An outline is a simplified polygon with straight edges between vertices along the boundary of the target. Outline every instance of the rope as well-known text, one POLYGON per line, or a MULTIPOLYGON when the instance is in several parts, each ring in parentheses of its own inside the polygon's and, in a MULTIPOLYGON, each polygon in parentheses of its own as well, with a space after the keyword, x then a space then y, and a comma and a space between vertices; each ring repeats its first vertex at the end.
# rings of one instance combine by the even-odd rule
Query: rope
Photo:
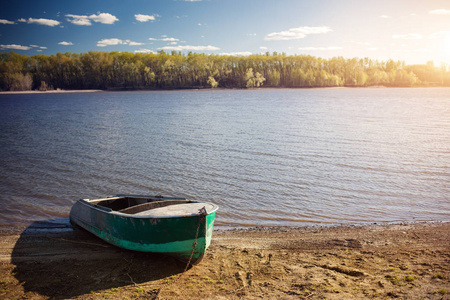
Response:
MULTIPOLYGON (((177 279, 170 283, 172 284, 181 279, 188 269, 191 263, 192 258, 196 248, 200 225, 202 224, 206 224, 206 216, 207 214, 206 207, 203 207, 203 208, 199 210, 199 220, 198 225, 196 231, 195 239, 193 243, 192 248, 189 259, 183 272, 177 279)), ((154 298, 154 299, 158 299, 163 289, 168 287, 169 286, 169 282, 165 282, 167 283, 163 284, 154 298)))

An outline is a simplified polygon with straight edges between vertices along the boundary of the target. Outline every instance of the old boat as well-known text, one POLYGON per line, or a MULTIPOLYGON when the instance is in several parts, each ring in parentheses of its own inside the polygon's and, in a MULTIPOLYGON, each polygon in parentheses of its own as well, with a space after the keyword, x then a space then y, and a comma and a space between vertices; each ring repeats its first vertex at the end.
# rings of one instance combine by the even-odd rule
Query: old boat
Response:
POLYGON ((116 246, 131 250, 147 252, 163 253, 174 257, 180 260, 193 265, 201 261, 211 241, 215 215, 218 206, 211 203, 194 201, 183 198, 170 198, 159 196, 118 195, 113 197, 89 200, 85 199, 78 200, 73 206, 70 212, 70 220, 72 224, 77 225, 83 228, 104 240, 116 246))

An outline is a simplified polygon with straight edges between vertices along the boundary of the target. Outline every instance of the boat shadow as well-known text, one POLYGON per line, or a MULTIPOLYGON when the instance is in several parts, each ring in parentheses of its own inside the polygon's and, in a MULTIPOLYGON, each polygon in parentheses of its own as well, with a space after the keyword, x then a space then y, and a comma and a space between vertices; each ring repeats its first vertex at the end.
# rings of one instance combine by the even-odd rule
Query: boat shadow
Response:
POLYGON ((141 253, 121 249, 106 243, 93 235, 82 229, 72 227, 66 217, 60 219, 35 222, 22 232, 12 251, 11 258, 12 264, 16 266, 13 273, 17 280, 22 283, 25 291, 34 292, 53 299, 65 299, 100 291, 143 283, 155 281, 155 289, 159 288, 158 280, 183 272, 185 267, 173 258, 158 254, 141 253))

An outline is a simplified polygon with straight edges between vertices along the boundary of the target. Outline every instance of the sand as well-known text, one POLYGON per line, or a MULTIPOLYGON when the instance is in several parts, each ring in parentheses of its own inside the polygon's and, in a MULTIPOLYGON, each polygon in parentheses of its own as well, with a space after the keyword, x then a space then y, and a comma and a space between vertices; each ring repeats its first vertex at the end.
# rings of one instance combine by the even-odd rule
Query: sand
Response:
POLYGON ((103 90, 66 90, 56 89, 58 90, 53 90, 41 91, 37 90, 21 91, 0 91, 0 95, 5 95, 24 94, 46 94, 65 93, 90 93, 103 92, 103 90))
POLYGON ((256 228, 241 230, 214 231, 212 243, 201 263, 184 272, 186 266, 171 258, 163 255, 138 253, 124 250, 109 245, 81 229, 62 231, 35 232, 26 230, 19 233, 3 232, 0 238, 0 299, 138 299, 253 299, 450 299, 450 223, 416 223, 411 224, 325 227, 293 228, 256 228))

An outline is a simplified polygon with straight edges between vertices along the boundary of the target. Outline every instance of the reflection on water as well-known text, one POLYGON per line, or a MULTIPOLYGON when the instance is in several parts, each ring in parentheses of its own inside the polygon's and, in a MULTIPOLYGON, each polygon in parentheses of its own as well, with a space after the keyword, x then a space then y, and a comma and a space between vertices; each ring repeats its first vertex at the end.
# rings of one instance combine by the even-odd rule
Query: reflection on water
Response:
POLYGON ((216 220, 216 226, 289 225, 438 220, 450 220, 450 171, 450 88, 431 88, 427 89, 353 89, 241 90, 29 95, 0 95, 0 171, 0 225, 22 225, 34 220, 67 216, 72 204, 80 198, 91 198, 122 193, 180 196, 214 202, 220 206, 216 220))

